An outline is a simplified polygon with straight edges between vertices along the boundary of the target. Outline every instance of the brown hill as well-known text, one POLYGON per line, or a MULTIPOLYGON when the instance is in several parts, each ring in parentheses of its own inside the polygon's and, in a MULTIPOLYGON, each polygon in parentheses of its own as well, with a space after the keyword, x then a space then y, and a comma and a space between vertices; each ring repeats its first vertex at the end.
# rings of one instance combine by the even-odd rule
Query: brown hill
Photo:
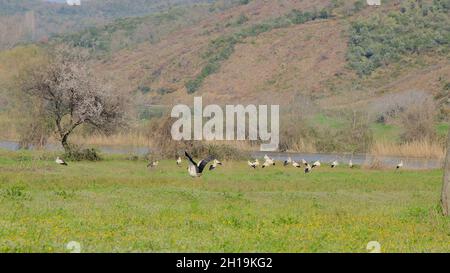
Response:
POLYGON ((353 1, 314 1, 306 0, 300 1, 280 0, 278 1, 252 1, 246 5, 240 5, 220 13, 207 16, 195 24, 171 33, 156 43, 142 43, 131 49, 126 49, 116 52, 107 60, 97 64, 97 69, 110 76, 113 82, 126 92, 133 92, 140 87, 150 91, 141 97, 151 104, 161 104, 190 103, 193 95, 187 92, 186 83, 196 77, 208 63, 208 59, 204 57, 212 42, 225 38, 246 28, 283 17, 293 10, 307 11, 332 10, 332 17, 270 29, 259 34, 244 38, 235 45, 232 54, 220 63, 218 71, 207 75, 194 95, 202 95, 206 102, 225 103, 288 103, 296 96, 307 96, 318 101, 323 107, 332 108, 354 104, 364 105, 372 98, 386 92, 392 92, 410 89, 419 89, 436 94, 442 91, 442 79, 449 76, 450 67, 447 56, 439 56, 432 53, 405 57, 402 62, 386 66, 377 70, 369 76, 361 78, 349 66, 346 58, 349 36, 349 27, 353 21, 399 9, 398 2, 392 1, 379 8, 366 6, 356 9, 353 1), (242 23, 238 24, 239 18, 245 18, 242 23))

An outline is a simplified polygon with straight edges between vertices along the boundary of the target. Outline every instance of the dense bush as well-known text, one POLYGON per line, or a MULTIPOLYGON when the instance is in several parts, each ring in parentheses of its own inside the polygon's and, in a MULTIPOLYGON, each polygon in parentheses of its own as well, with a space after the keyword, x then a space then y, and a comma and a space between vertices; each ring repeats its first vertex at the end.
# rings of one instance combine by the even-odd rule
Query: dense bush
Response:
POLYGON ((249 4, 250 0, 239 0, 239 4, 241 5, 245 5, 249 4))
POLYGON ((429 51, 448 51, 450 43, 450 18, 448 15, 450 11, 450 0, 436 0, 429 4, 420 2, 420 5, 414 1, 406 1, 398 11, 390 13, 386 15, 377 15, 373 16, 368 19, 361 19, 353 23, 350 30, 350 37, 347 58, 350 66, 357 71, 360 76, 371 74, 377 68, 399 60, 405 54, 416 54, 429 51))
POLYGON ((83 149, 76 146, 71 146, 70 150, 64 153, 63 158, 64 158, 69 161, 98 161, 102 160, 102 159, 97 150, 92 148, 88 149, 83 149))
POLYGON ((400 124, 403 130, 401 137, 401 139, 405 142, 428 140, 432 141, 436 139, 435 116, 436 118, 436 105, 432 97, 430 96, 416 104, 412 104, 407 108, 403 110, 400 114, 400 124))
POLYGON ((146 86, 138 86, 138 91, 142 93, 142 94, 146 94, 151 92, 152 91, 150 87, 146 86))

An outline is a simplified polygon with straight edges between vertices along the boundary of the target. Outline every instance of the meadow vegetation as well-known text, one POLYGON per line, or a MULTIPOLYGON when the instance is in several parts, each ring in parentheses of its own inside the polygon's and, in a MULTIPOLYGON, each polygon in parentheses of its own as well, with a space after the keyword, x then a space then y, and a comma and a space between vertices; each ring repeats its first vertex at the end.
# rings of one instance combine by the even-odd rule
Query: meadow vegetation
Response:
POLYGON ((442 171, 409 171, 350 169, 343 166, 333 170, 325 166, 306 176, 302 170, 277 166, 273 168, 250 170, 244 161, 226 161, 222 167, 213 172, 206 172, 201 179, 191 179, 187 174, 185 160, 181 168, 176 167, 174 160, 162 161, 157 169, 147 170, 145 161, 139 158, 131 160, 124 156, 109 156, 100 162, 69 162, 69 167, 60 167, 53 162, 55 154, 22 152, 0 152, 0 252, 68 252, 65 245, 71 241, 80 242, 83 252, 366 252, 367 243, 374 240, 381 243, 382 252, 450 252, 450 219, 441 215, 439 200, 442 183, 442 171))

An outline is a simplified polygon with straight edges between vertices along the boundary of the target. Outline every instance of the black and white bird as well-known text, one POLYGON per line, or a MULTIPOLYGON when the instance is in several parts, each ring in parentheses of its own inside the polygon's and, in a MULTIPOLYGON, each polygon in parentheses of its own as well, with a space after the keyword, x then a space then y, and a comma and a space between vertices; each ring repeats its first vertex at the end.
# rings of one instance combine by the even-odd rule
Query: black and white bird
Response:
POLYGON ((252 168, 256 169, 260 164, 258 159, 257 158, 254 162, 248 161, 248 166, 252 167, 252 168))
POLYGON ((292 161, 292 166, 296 168, 300 168, 301 166, 298 162, 294 161, 292 161))
POLYGON ((159 161, 151 161, 147 166, 147 168, 155 168, 159 165, 159 161))
POLYGON ((209 170, 211 171, 217 168, 218 165, 222 165, 222 163, 216 159, 215 158, 212 165, 210 165, 209 170))
POLYGON ((307 161, 304 159, 301 160, 303 165, 306 166, 308 165, 307 161))
POLYGON ((213 158, 214 157, 210 156, 205 159, 200 160, 198 163, 194 161, 190 155, 186 152, 185 151, 185 156, 188 158, 189 162, 188 172, 190 176, 194 178, 199 177, 201 176, 204 169, 211 160, 213 160, 213 158))
POLYGON ((265 161, 264 165, 265 164, 267 163, 268 166, 271 165, 275 166, 275 161, 266 154, 264 157, 265 161))
POLYGON ((180 167, 181 167, 181 163, 182 161, 181 157, 178 157, 176 161, 177 166, 180 167))
POLYGON ((399 164, 397 164, 396 168, 397 170, 403 168, 404 165, 402 159, 399 164))
POLYGON ((305 174, 310 173, 312 170, 312 166, 307 163, 305 168, 304 171, 305 174))
POLYGON ((334 168, 338 166, 339 165, 338 161, 333 161, 331 165, 331 168, 334 168))
POLYGON ((55 161, 57 164, 65 166, 69 166, 68 165, 64 160, 59 157, 57 157, 55 161))
POLYGON ((316 163, 315 161, 311 167, 312 168, 320 167, 321 165, 320 161, 316 161, 316 163))
POLYGON ((349 168, 353 168, 354 166, 352 160, 350 160, 349 163, 349 168))
POLYGON ((283 165, 286 166, 290 165, 292 162, 292 160, 290 156, 288 159, 284 161, 283 165))

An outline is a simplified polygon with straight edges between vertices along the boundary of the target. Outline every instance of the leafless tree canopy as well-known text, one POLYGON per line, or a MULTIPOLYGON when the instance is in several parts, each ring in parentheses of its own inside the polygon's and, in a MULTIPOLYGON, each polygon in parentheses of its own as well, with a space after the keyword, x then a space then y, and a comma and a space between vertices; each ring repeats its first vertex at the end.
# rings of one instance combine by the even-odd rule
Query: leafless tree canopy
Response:
POLYGON ((92 75, 87 65, 87 60, 88 56, 86 52, 63 45, 54 49, 52 56, 48 64, 43 67, 29 71, 23 79, 21 86, 24 93, 44 103, 45 113, 48 117, 54 121, 55 127, 62 144, 66 151, 70 149, 68 142, 69 135, 79 126, 83 124, 89 124, 102 131, 106 132, 110 132, 114 129, 124 124, 126 99, 110 86, 99 79, 92 75))
POLYGON ((425 140, 433 140, 435 137, 435 129, 434 127, 436 115, 436 104, 432 96, 424 91, 414 90, 409 90, 403 92, 391 94, 382 97, 372 105, 371 110, 372 114, 376 117, 377 121, 387 123, 393 123, 397 122, 399 126, 403 129, 402 140, 406 141, 425 140))

